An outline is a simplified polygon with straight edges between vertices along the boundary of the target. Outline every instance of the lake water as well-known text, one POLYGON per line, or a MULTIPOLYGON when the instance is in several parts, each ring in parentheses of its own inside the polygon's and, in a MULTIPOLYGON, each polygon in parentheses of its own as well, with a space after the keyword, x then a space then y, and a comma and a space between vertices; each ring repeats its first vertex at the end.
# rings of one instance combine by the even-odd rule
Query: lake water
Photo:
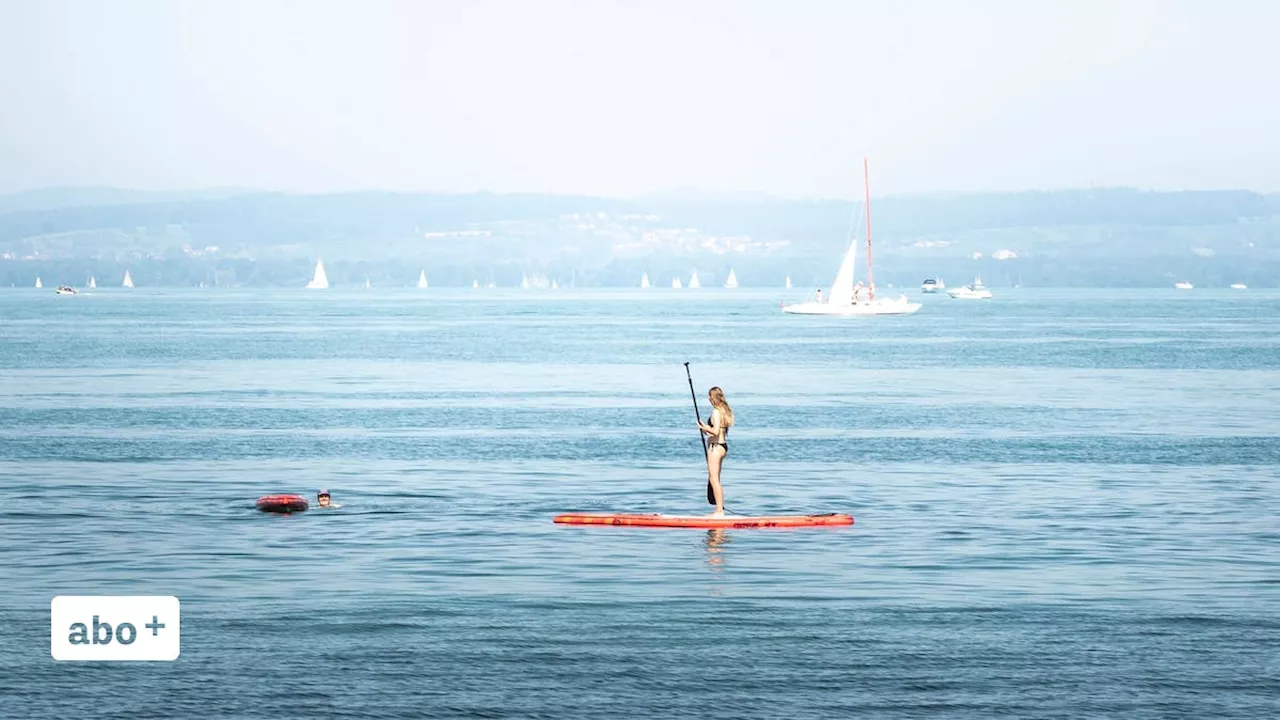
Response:
POLYGON ((783 291, 395 291, 103 290, 70 298, 32 290, 0 291, 0 715, 8 717, 579 717, 1276 717, 1280 703, 1280 292, 999 290, 989 303, 928 296, 916 316, 844 319, 782 315, 783 291), (721 384, 738 417, 724 474, 729 509, 744 514, 847 511, 858 519, 852 528, 730 532, 554 526, 559 511, 707 512, 701 453, 683 363, 690 362, 704 413, 706 388, 721 384), (182 656, 173 663, 57 663, 49 655, 49 602, 54 595, 177 595, 182 601, 182 656), (342 509, 279 517, 254 511, 258 495, 330 489, 342 509))

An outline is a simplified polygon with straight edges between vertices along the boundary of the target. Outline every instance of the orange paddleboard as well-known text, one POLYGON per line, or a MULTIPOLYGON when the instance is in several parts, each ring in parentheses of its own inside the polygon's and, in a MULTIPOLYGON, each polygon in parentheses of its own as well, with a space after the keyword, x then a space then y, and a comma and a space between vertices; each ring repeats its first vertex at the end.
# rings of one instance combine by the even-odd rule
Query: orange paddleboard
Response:
POLYGON ((728 516, 717 518, 702 516, 687 516, 655 514, 598 513, 567 513, 553 517, 555 523, 577 525, 600 525, 650 527, 719 529, 790 528, 830 526, 848 526, 854 524, 854 517, 845 514, 762 516, 728 516))

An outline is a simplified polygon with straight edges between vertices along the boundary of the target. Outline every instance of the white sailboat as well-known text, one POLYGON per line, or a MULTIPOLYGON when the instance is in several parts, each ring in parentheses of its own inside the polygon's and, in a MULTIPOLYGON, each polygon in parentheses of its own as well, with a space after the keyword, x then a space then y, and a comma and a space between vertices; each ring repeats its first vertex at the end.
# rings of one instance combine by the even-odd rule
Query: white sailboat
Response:
POLYGON ((306 286, 307 289, 328 289, 330 286, 323 266, 322 261, 318 260, 312 279, 306 286))
POLYGON ((867 285, 854 288, 854 272, 857 243, 856 235, 850 242, 831 288, 826 298, 822 298, 820 290, 817 299, 785 306, 781 309, 789 314, 852 316, 873 315, 898 315, 914 313, 923 306, 919 303, 911 303, 904 294, 895 299, 877 297, 873 278, 871 258, 871 225, 869 207, 869 172, 867 162, 864 157, 864 187, 867 224, 867 285))
POLYGON ((1188 290, 1193 289, 1192 283, 1185 281, 1182 281, 1175 283, 1175 288, 1181 290, 1188 290))
POLYGON ((698 276, 696 269, 692 274, 691 278, 688 284, 688 289, 697 289, 701 288, 700 282, 698 276))
POLYGON ((481 287, 480 286, 477 279, 473 279, 472 288, 473 289, 478 289, 481 287))
POLYGON ((522 273, 522 279, 520 285, 521 289, 530 289, 530 283, 527 275, 522 273))
POLYGON ((792 289, 792 282, 790 276, 788 275, 785 279, 785 288, 788 289, 792 289))
POLYGON ((89 279, 88 286, 91 289, 96 289, 97 287, 95 278, 92 275, 89 279))
POLYGON ((552 279, 551 282, 551 289, 554 290, 558 290, 559 288, 558 282, 556 279, 552 279))
POLYGON ((127 269, 122 283, 122 287, 127 288, 134 288, 135 286, 130 274, 130 273, 127 269))
POLYGON ((682 289, 683 286, 679 277, 674 277, 672 280, 671 287, 674 289, 682 289))
POLYGON ((731 268, 729 275, 724 285, 725 288, 730 289, 735 289, 739 287, 738 281, 735 273, 733 269, 731 268))
POLYGON ((1242 290, 1247 289, 1247 285, 1243 283, 1235 283, 1230 286, 1231 289, 1242 290))
POLYGON ((428 283, 427 279, 425 275, 425 269, 422 269, 416 286, 419 289, 428 289, 428 283))
POLYGON ((38 275, 37 277, 34 286, 35 288, 39 289, 43 288, 43 285, 40 277, 38 275))
POLYGON ((364 281, 363 288, 364 289, 366 290, 371 289, 371 284, 370 279, 366 277, 364 281))
POLYGON ((647 272, 643 272, 640 284, 640 288, 650 288, 651 286, 650 280, 647 272))

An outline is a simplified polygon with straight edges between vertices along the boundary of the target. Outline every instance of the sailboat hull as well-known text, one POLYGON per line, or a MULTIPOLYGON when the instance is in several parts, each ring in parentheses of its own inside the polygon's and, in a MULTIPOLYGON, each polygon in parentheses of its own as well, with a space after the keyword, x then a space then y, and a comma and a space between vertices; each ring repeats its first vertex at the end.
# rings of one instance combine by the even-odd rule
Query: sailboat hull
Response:
POLYGON ((849 304, 849 305, 813 302, 806 302, 783 306, 783 313, 802 315, 852 316, 893 315, 902 315, 914 313, 921 308, 923 304, 910 302, 903 299, 897 300, 877 300, 869 303, 849 304))

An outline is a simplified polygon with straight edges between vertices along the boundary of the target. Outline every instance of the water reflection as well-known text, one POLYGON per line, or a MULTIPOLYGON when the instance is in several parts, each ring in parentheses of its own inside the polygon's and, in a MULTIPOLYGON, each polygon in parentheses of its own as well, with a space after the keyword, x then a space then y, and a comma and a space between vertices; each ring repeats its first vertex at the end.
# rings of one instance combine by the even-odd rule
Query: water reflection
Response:
POLYGON ((709 529, 704 539, 704 547, 707 554, 707 563, 714 570, 718 572, 723 571, 725 562, 724 547, 731 539, 724 529, 709 529))

